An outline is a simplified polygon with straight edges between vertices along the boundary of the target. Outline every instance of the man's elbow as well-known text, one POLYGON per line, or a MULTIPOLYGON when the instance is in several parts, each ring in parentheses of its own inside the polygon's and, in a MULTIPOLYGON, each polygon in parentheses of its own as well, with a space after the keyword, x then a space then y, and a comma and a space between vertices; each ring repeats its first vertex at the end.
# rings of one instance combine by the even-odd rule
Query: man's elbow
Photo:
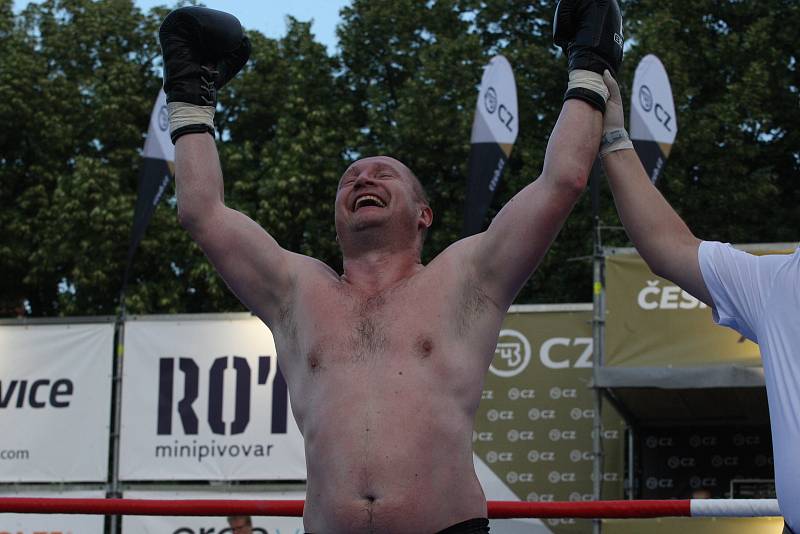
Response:
POLYGON ((560 190, 577 198, 583 193, 587 186, 588 182, 588 173, 586 169, 576 165, 563 168, 558 171, 554 176, 554 180, 560 190))
POLYGON ((202 232, 203 229, 208 223, 210 211, 198 209, 197 207, 190 207, 182 206, 178 203, 177 218, 179 223, 190 235, 194 236, 202 232))
POLYGON ((196 225, 198 217, 195 212, 191 211, 178 204, 177 217, 178 222, 185 230, 190 231, 192 227, 196 225))

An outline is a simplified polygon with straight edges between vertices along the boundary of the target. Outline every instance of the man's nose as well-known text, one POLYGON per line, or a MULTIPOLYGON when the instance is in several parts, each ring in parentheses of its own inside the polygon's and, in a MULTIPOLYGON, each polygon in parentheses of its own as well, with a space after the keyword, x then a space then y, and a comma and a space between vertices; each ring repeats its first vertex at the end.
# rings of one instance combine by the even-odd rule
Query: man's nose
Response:
POLYGON ((374 184, 374 180, 373 180, 372 176, 365 171, 362 171, 356 178, 353 185, 354 188, 357 188, 374 184))

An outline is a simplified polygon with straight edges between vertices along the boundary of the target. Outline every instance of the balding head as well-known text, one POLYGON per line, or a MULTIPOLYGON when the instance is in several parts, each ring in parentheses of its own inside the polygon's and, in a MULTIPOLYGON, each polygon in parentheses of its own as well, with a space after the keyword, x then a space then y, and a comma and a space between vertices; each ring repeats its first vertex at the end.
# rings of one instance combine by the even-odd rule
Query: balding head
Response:
POLYGON ((419 179, 403 162, 388 156, 374 156, 360 159, 349 166, 342 176, 337 190, 336 211, 336 228, 342 250, 346 254, 357 247, 367 250, 394 246, 403 247, 411 241, 415 241, 414 247, 420 250, 432 218, 428 197, 419 179))
POLYGON ((412 170, 402 162, 390 156, 373 156, 362 158, 351 164, 342 176, 340 180, 339 187, 341 186, 347 176, 355 174, 357 175, 362 166, 372 164, 384 165, 397 171, 406 177, 411 185, 419 201, 425 205, 429 205, 429 197, 421 182, 412 170))

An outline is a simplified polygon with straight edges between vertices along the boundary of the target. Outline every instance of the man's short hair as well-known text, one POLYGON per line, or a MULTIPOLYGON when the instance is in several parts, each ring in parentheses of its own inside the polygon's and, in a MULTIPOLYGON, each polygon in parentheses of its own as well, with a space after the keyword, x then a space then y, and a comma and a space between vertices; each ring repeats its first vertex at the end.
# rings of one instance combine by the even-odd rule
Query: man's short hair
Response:
POLYGON ((421 182, 414 172, 409 169, 409 173, 414 180, 414 184, 413 189, 419 200, 421 200, 425 204, 429 206, 430 202, 428 194, 421 182))
MULTIPOLYGON (((427 192, 419 179, 413 171, 406 165, 406 169, 408 169, 409 174, 412 178, 413 185, 412 186, 418 200, 424 204, 428 207, 430 207, 430 203, 429 198, 427 192)), ((422 243, 424 244, 429 229, 425 228, 422 233, 422 243)))

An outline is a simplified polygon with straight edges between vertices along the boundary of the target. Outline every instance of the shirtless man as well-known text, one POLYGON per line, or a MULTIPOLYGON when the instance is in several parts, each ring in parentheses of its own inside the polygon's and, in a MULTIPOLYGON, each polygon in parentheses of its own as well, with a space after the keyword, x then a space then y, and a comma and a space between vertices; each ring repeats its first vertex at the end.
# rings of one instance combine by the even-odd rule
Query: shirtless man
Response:
POLYGON ((320 261, 285 250, 255 222, 223 203, 223 180, 213 135, 214 90, 231 78, 245 62, 250 48, 235 17, 195 6, 176 10, 165 19, 160 34, 165 61, 165 81, 176 160, 179 218, 239 299, 271 328, 289 389, 293 412, 305 443, 308 483, 303 525, 312 533, 488 532, 486 500, 473 467, 471 434, 485 374, 492 359, 501 323, 514 297, 538 265, 583 190, 599 145, 607 90, 599 72, 618 67, 622 55, 619 10, 614 3, 602 14, 593 2, 562 2, 557 11, 556 43, 569 50, 570 81, 561 113, 550 139, 541 176, 516 195, 496 217, 487 231, 452 244, 427 266, 420 259, 423 239, 434 218, 419 180, 402 162, 384 155, 357 160, 342 175, 335 201, 335 226, 344 261, 342 276, 320 261))

